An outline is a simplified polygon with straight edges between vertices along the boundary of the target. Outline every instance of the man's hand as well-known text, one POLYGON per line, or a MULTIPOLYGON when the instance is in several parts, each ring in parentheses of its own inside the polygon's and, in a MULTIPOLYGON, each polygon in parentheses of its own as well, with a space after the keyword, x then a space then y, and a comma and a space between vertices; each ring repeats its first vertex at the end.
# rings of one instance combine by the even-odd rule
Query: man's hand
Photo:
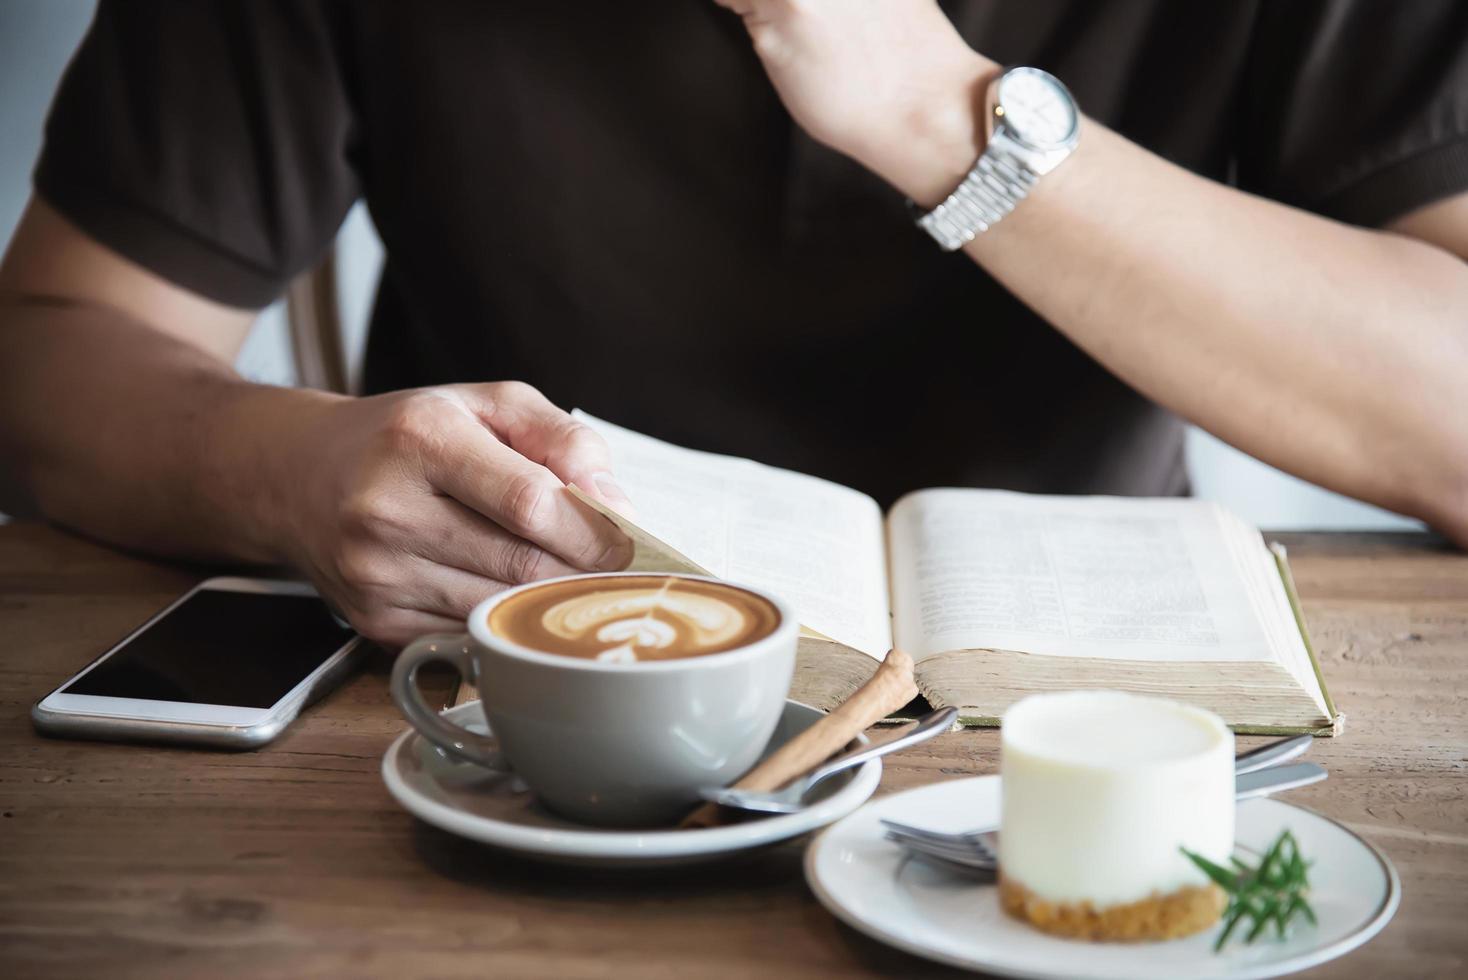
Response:
POLYGON ((988 82, 999 73, 999 66, 972 50, 933 0, 716 0, 741 15, 765 69, 789 113, 811 137, 860 162, 920 203, 937 203, 958 184, 982 149, 979 105, 988 82))
POLYGON ((599 437, 526 385, 514 382, 449 386, 363 398, 246 383, 229 366, 255 314, 210 302, 116 255, 81 233, 43 203, 33 201, 0 268, 0 470, 12 470, 45 516, 109 541, 148 552, 217 561, 294 564, 366 636, 397 645, 428 631, 462 628, 463 616, 481 599, 509 585, 575 571, 619 569, 630 559, 631 545, 609 522, 579 505, 563 487, 571 482, 616 510, 629 509, 611 474, 607 448, 599 437))
POLYGON ((464 615, 483 598, 511 585, 562 574, 623 569, 631 558, 631 544, 612 524, 575 501, 563 487, 572 483, 616 509, 628 510, 627 499, 611 478, 609 453, 602 439, 525 383, 505 382, 442 387, 332 402, 308 418, 295 444, 296 489, 287 491, 287 555, 310 575, 321 592, 364 636, 398 646, 426 632, 461 630, 464 615))

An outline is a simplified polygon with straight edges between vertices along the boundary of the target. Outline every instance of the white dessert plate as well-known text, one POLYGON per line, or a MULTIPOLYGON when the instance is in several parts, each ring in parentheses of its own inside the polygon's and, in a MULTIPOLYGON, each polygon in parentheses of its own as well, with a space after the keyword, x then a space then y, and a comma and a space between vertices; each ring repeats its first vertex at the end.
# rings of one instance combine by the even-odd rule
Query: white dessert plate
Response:
POLYGON ((989 776, 945 782, 882 798, 830 827, 808 847, 805 864, 806 880, 821 903, 850 926, 899 949, 940 962, 1009 977, 1036 978, 1227 978, 1233 980, 1278 976, 1318 965, 1355 949, 1379 932, 1395 913, 1401 895, 1397 872, 1376 848, 1342 826, 1315 813, 1272 799, 1255 799, 1238 804, 1236 838, 1242 852, 1262 853, 1284 828, 1292 830, 1306 859, 1310 861, 1311 902, 1319 925, 1296 921, 1287 940, 1264 938, 1249 946, 1232 937, 1220 954, 1212 951, 1218 927, 1185 939, 1143 944, 1091 943, 1048 936, 1001 912, 995 886, 933 867, 909 856, 884 836, 879 822, 883 817, 942 830, 960 830, 999 822, 1000 777, 989 776))
MULTIPOLYGON (((826 825, 852 812, 871 796, 881 779, 881 761, 875 758, 848 774, 837 774, 821 787, 818 799, 799 813, 758 818, 715 828, 630 830, 600 829, 566 820, 543 808, 514 776, 494 773, 472 764, 455 761, 410 729, 393 742, 383 759, 382 774, 390 794, 407 810, 428 823, 460 836, 534 858, 561 863, 604 866, 646 866, 694 863, 785 840, 826 825)), ((766 750, 766 755, 822 717, 822 712, 790 700, 766 750)), ((445 717, 480 733, 489 731, 477 700, 443 712, 445 717)))

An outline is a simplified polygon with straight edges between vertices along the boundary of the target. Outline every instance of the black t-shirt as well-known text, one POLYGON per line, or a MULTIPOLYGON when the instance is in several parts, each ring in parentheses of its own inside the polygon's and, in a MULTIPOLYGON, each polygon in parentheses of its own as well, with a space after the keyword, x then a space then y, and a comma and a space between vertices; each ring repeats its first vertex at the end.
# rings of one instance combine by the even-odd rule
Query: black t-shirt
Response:
MULTIPOLYGON (((35 181, 42 197, 99 241, 186 288, 234 306, 263 306, 324 253, 351 203, 364 196, 388 252, 367 350, 366 385, 372 391, 447 381, 524 379, 556 401, 683 444, 757 458, 856 485, 886 503, 910 488, 970 484, 1052 492, 1172 493, 1185 491, 1181 423, 1112 377, 962 255, 943 255, 912 223, 900 195, 856 164, 806 138, 783 111, 736 17, 707 0, 652 2, 111 2, 105 0, 57 95, 35 181)), ((1371 226, 1468 187, 1468 4, 1457 0, 1116 0, 973 0, 944 7, 973 47, 1001 63, 1040 65, 1065 80, 1089 115, 1191 171, 1342 220, 1371 226)))

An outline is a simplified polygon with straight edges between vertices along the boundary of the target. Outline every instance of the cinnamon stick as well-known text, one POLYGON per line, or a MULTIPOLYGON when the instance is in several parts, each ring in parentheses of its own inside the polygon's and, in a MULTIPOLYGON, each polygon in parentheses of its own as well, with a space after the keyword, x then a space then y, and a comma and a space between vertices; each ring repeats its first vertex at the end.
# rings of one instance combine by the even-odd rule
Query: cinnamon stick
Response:
MULTIPOLYGON (((841 705, 796 736, 734 783, 732 788, 762 792, 777 790, 809 772, 848 744, 856 735, 909 702, 917 695, 913 661, 904 651, 893 648, 870 679, 841 705)), ((712 803, 701 805, 679 824, 685 828, 713 826, 719 822, 719 807, 712 803)))

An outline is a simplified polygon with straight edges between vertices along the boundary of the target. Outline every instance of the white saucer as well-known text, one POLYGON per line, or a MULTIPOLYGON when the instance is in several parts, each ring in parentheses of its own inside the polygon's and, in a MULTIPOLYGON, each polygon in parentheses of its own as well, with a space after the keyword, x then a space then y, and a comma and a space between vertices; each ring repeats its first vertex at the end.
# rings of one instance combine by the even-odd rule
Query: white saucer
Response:
MULTIPOLYGON (((852 773, 832 777, 815 803, 796 814, 760 817, 727 826, 699 829, 614 830, 593 828, 561 818, 540 806, 515 777, 493 773, 472 764, 453 761, 411 729, 395 740, 384 757, 382 771, 388 790, 400 804, 420 819, 457 835, 540 859, 563 863, 609 866, 689 864, 788 839, 826 825, 852 812, 871 796, 881 779, 881 761, 873 758, 852 773)), ((790 700, 766 750, 766 755, 823 716, 820 711, 790 700)), ((477 700, 445 711, 444 716, 478 732, 488 732, 477 700)))
POLYGON ((957 830, 998 823, 1000 782, 997 775, 946 782, 885 797, 835 824, 810 844, 805 861, 806 880, 822 904, 850 926, 898 949, 949 964, 1011 977, 1036 978, 1249 978, 1273 977, 1314 966, 1344 954, 1369 940, 1392 918, 1401 897, 1397 872, 1376 848, 1342 826, 1315 813, 1268 798, 1238 804, 1236 837, 1242 851, 1263 851, 1286 826, 1292 830, 1306 859, 1310 861, 1311 901, 1319 926, 1296 920, 1288 940, 1261 939, 1250 947, 1233 938, 1219 955, 1211 952, 1218 927, 1185 939, 1149 944, 1101 944, 1050 937, 1006 915, 999 908, 996 888, 906 857, 895 843, 885 840, 879 819, 885 817, 936 829, 957 830))

